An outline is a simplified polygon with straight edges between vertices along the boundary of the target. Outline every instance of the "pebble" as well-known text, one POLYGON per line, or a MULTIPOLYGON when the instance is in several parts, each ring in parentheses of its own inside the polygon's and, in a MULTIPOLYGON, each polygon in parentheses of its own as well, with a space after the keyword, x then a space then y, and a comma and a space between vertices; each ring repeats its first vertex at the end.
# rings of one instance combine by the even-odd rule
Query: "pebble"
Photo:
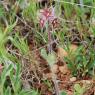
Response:
POLYGON ((72 82, 75 82, 76 81, 76 77, 74 77, 70 78, 71 83, 72 82))

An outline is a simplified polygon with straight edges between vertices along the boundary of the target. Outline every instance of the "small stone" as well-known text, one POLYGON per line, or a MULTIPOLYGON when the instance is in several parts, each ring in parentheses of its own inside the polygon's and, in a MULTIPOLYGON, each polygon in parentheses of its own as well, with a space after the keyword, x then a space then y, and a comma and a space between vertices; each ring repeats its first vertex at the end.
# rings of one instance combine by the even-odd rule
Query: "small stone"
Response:
POLYGON ((76 77, 74 77, 70 78, 71 83, 72 82, 75 82, 76 81, 76 77))
POLYGON ((90 80, 83 80, 83 84, 91 84, 92 81, 90 80))
POLYGON ((22 79, 22 83, 25 90, 30 90, 31 88, 29 83, 27 82, 29 81, 23 80, 22 79))

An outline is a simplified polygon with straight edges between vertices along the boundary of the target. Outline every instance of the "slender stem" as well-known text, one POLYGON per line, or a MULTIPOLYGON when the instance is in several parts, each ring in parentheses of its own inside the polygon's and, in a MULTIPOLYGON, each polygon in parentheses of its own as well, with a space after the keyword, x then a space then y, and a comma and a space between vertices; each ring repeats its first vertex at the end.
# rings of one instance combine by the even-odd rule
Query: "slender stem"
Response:
MULTIPOLYGON (((59 94, 59 90, 58 83, 57 82, 55 73, 52 69, 53 65, 49 64, 51 70, 52 76, 52 80, 54 84, 55 90, 55 94, 57 95, 61 95, 59 94)), ((50 31, 49 26, 47 26, 46 29, 48 32, 48 49, 50 55, 52 52, 52 38, 51 29, 50 31)))
MULTIPOLYGON (((60 95, 58 84, 57 79, 56 81, 56 76, 53 70, 52 69, 53 65, 50 65, 51 70, 52 74, 52 80, 54 84, 55 88, 55 91, 56 95, 60 95)), ((51 33, 52 32, 48 31, 48 42, 49 44, 48 49, 50 54, 52 51, 52 46, 51 41, 52 43, 51 33)))
POLYGON ((48 42, 49 44, 48 49, 50 54, 52 51, 52 46, 51 41, 52 43, 51 33, 52 32, 48 31, 48 42))
MULTIPOLYGON (((52 81, 53 81, 55 88, 55 93, 56 93, 56 95, 60 95, 60 92, 59 92, 60 91, 58 86, 58 83, 56 79, 56 76, 53 70, 51 69, 52 72, 52 81)), ((51 67, 52 68, 52 67, 51 67)))

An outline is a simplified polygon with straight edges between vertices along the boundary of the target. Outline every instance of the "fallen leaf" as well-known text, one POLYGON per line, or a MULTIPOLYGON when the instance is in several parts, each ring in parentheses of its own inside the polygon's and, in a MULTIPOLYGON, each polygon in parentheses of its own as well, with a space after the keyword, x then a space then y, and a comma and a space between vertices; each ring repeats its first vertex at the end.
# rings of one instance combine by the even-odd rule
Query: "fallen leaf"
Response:
POLYGON ((63 66, 59 66, 59 71, 64 74, 66 74, 70 72, 70 71, 67 66, 66 64, 63 66))
POLYGON ((70 47, 70 51, 74 51, 73 52, 79 47, 76 45, 72 44, 70 47))
POLYGON ((64 57, 68 55, 66 51, 61 47, 58 47, 58 51, 57 54, 59 58, 60 56, 60 58, 64 57))
MULTIPOLYGON (((66 50, 61 47, 58 47, 57 55, 59 59, 60 57, 61 61, 63 58, 68 56, 68 54, 66 50)), ((69 49, 70 47, 70 51, 74 52, 78 47, 78 46, 73 44, 71 45, 70 45, 69 49)))

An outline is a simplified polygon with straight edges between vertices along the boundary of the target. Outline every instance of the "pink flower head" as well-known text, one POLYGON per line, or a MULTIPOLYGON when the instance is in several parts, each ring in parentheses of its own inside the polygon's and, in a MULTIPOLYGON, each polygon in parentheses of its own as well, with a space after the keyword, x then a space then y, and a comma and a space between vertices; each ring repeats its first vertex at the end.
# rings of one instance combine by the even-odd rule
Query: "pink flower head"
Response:
POLYGON ((44 27, 45 23, 45 20, 41 19, 40 20, 40 27, 44 27))
POLYGON ((43 16, 47 19, 51 16, 51 11, 49 9, 45 9, 41 12, 43 16))
POLYGON ((51 8, 42 9, 40 12, 40 26, 43 27, 45 26, 46 22, 52 23, 52 21, 56 18, 55 15, 54 8, 53 7, 51 8))

